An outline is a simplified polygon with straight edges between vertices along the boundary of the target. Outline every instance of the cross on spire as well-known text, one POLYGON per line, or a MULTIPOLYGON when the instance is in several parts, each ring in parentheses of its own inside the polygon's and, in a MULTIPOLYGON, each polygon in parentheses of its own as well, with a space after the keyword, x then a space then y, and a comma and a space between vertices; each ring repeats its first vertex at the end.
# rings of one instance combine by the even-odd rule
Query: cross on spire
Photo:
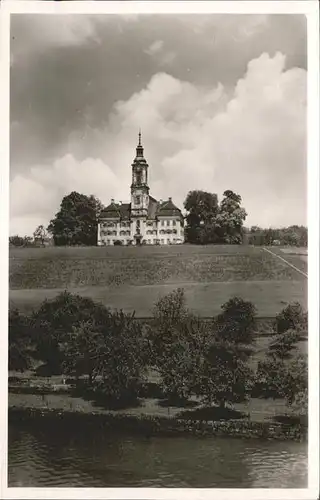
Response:
POLYGON ((138 145, 136 149, 136 157, 144 158, 143 157, 144 150, 143 147, 141 143, 141 128, 139 128, 139 132, 138 136, 139 140, 138 141, 138 145))

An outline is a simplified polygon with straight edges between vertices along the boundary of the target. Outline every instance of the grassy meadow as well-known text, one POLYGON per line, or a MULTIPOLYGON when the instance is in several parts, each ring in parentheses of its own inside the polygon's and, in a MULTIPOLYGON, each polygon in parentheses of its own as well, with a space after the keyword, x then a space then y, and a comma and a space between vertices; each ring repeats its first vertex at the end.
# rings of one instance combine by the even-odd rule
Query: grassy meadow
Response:
MULTIPOLYGON (((163 295, 179 287, 184 287, 189 308, 200 316, 207 317, 217 314, 221 305, 231 297, 237 295, 254 303, 260 317, 273 317, 290 302, 297 301, 307 308, 307 278, 261 247, 220 245, 208 246, 180 245, 182 246, 154 247, 61 247, 10 249, 9 275, 10 291, 10 307, 17 307, 23 311, 28 312, 36 307, 46 298, 50 299, 63 290, 87 296, 112 308, 122 309, 127 312, 136 311, 137 317, 150 317, 154 303, 163 295)), ((271 248, 274 252, 305 273, 307 269, 306 254, 295 249, 282 251, 278 248, 271 248)))

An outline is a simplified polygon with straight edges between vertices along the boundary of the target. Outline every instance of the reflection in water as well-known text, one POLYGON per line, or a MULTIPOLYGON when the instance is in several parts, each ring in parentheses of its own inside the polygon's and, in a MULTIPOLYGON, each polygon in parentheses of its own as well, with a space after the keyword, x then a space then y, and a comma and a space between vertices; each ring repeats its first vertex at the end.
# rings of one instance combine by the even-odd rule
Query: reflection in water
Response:
POLYGON ((23 428, 20 424, 9 425, 8 476, 9 486, 113 487, 206 487, 235 488, 239 487, 274 488, 288 487, 292 488, 307 487, 307 445, 299 443, 218 438, 174 437, 165 438, 161 437, 144 438, 140 436, 117 434, 106 431, 91 430, 79 433, 67 433, 60 429, 45 428, 37 429, 23 428))

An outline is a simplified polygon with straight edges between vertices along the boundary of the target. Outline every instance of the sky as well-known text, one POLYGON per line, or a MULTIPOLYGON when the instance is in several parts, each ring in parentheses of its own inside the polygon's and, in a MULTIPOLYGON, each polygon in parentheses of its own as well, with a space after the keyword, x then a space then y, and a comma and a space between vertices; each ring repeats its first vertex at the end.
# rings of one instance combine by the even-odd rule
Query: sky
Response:
POLYGON ((301 15, 238 15, 234 14, 178 15, 85 15, 13 14, 11 18, 10 97, 10 234, 31 235, 39 224, 47 225, 58 210, 63 196, 73 191, 96 195, 106 206, 111 198, 125 202, 130 200, 131 167, 141 126, 145 157, 149 164, 149 193, 158 199, 170 198, 181 208, 188 192, 195 188, 217 193, 220 201, 225 190, 230 189, 240 194, 247 213, 246 226, 276 227, 306 223, 307 178, 306 139, 307 38, 305 17, 301 15))

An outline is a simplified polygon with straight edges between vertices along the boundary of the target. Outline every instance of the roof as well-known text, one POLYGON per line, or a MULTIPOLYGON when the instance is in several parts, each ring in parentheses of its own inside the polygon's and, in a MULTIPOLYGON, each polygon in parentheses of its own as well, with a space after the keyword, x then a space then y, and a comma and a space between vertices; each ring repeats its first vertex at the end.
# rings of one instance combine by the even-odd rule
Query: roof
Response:
POLYGON ((112 202, 112 203, 103 209, 100 215, 100 218, 117 218, 126 219, 130 218, 130 214, 131 204, 129 203, 120 204, 112 202))
POLYGON ((158 203, 157 211, 156 212, 156 216, 181 216, 181 211, 172 201, 170 197, 168 201, 163 201, 162 203, 158 203))
MULTIPOLYGON (((149 196, 149 202, 147 218, 150 220, 155 220, 157 216, 163 217, 170 216, 176 216, 181 217, 182 215, 181 211, 172 201, 170 197, 167 201, 158 202, 153 196, 149 196)), ((131 204, 129 203, 118 204, 118 203, 113 202, 103 209, 100 215, 100 219, 130 219, 131 213, 131 204)))

